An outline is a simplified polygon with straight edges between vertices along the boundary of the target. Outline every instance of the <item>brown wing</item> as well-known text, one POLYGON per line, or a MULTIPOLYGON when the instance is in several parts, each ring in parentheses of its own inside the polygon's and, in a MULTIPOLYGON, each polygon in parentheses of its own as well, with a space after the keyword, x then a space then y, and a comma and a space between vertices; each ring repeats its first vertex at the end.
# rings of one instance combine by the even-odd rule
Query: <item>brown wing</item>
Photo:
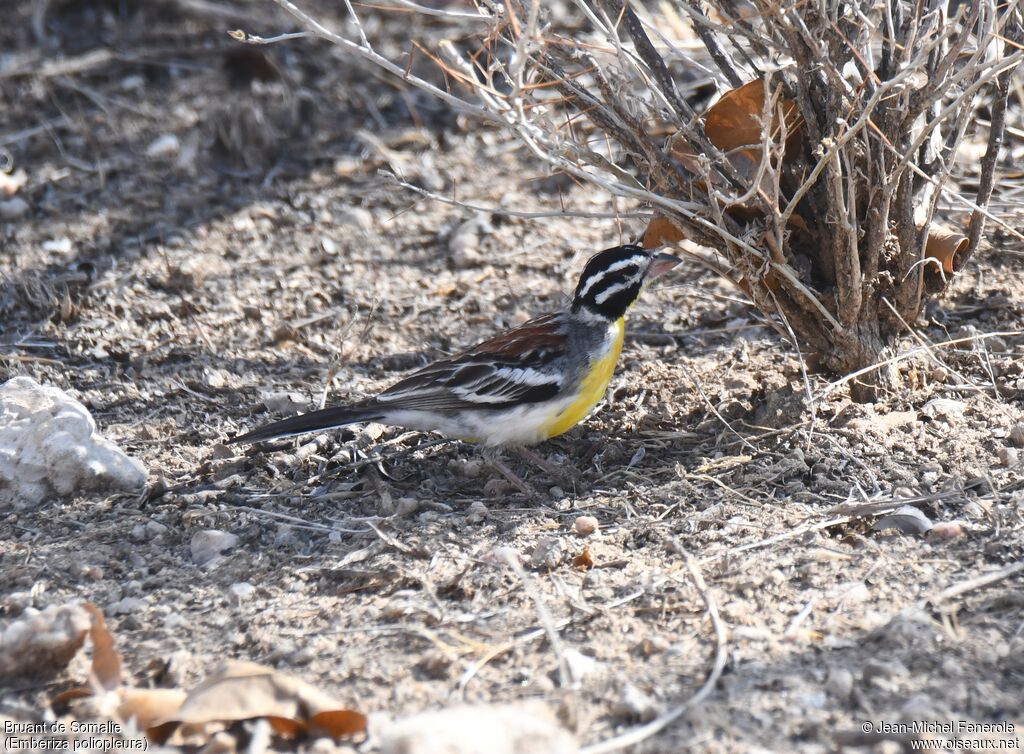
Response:
POLYGON ((435 362, 407 377, 378 395, 374 403, 388 408, 418 410, 455 411, 467 408, 487 408, 500 409, 519 404, 540 402, 554 397, 560 389, 560 374, 556 362, 565 353, 564 315, 548 314, 531 320, 518 327, 503 332, 452 357, 435 362))

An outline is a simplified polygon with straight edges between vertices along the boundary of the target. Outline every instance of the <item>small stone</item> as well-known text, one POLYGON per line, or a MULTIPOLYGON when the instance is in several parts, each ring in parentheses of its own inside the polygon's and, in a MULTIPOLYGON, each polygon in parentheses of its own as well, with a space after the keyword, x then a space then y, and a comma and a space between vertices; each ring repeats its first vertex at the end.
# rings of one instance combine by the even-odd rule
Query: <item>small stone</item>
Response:
POLYGON ((400 518, 410 516, 416 513, 420 507, 420 501, 412 497, 402 497, 395 500, 395 516, 400 518))
POLYGON ((637 645, 636 649, 643 657, 648 658, 665 652, 670 646, 670 642, 665 638, 658 636, 644 637, 637 645))
POLYGON ((42 249, 47 252, 68 255, 73 251, 73 246, 70 238, 66 237, 46 241, 42 245, 42 249))
POLYGON ((480 754, 484 752, 506 754, 574 754, 580 750, 572 735, 559 724, 552 710, 539 700, 505 704, 461 706, 426 712, 392 722, 384 722, 380 725, 379 754, 480 754))
POLYGON ((489 511, 489 510, 483 502, 479 501, 474 501, 469 507, 467 514, 467 520, 472 523, 478 523, 485 519, 489 511))
POLYGON ((933 539, 946 540, 958 538, 965 535, 965 531, 961 523, 954 521, 947 521, 945 522, 937 522, 928 533, 928 538, 933 539))
POLYGON ((651 696, 633 684, 627 683, 622 688, 618 699, 612 709, 612 715, 621 720, 641 722, 647 722, 658 716, 659 706, 651 696))
POLYGON ((187 627, 188 625, 188 620, 178 612, 171 612, 163 619, 164 627, 169 630, 175 630, 187 627))
POLYGON ((132 528, 129 536, 132 541, 139 542, 145 542, 148 538, 148 533, 145 525, 139 524, 132 528))
POLYGON ((19 219, 27 214, 30 210, 30 204, 20 197, 15 197, 4 201, 0 201, 0 220, 7 221, 13 221, 19 219))
POLYGON ((32 606, 33 600, 32 592, 27 591, 19 591, 8 594, 3 600, 3 605, 6 610, 13 615, 17 615, 21 613, 26 609, 32 606))
POLYGON ((530 556, 530 564, 537 568, 552 569, 558 568, 565 556, 565 550, 561 540, 554 538, 544 538, 538 542, 530 556))
POLYGON ((143 599, 135 597, 126 597, 107 606, 107 613, 112 616, 117 615, 129 615, 136 612, 146 605, 143 599))
POLYGON ((963 417, 967 406, 964 402, 951 399, 941 398, 936 398, 926 403, 922 410, 924 414, 934 419, 942 419, 949 420, 963 417))
POLYGON ((163 159, 173 157, 178 154, 181 146, 179 138, 175 134, 167 133, 159 136, 153 141, 148 146, 145 153, 147 158, 154 159, 163 159))
POLYGON ((156 520, 150 520, 144 525, 149 538, 157 538, 162 536, 168 532, 168 527, 156 520))
POLYGON ((255 592, 255 587, 251 584, 247 582, 235 582, 229 588, 229 590, 238 601, 240 603, 249 599, 255 592))
POLYGON ((893 660, 885 661, 876 659, 872 659, 865 662, 862 667, 862 676, 865 683, 869 683, 877 679, 887 679, 905 677, 910 674, 905 666, 897 660, 893 660))
POLYGON ((996 336, 991 336, 985 340, 985 344, 988 350, 994 353, 1005 353, 1008 349, 1008 344, 1002 337, 996 336))
POLYGON ((829 670, 825 685, 825 691, 838 699, 848 699, 853 690, 854 678, 852 672, 845 668, 834 667, 829 670))
POLYGON ((448 240, 448 247, 454 266, 458 269, 465 269, 478 264, 481 258, 479 247, 479 241, 477 233, 477 221, 473 219, 461 224, 451 235, 448 240))
POLYGON ((599 523, 596 517, 585 515, 581 515, 576 518, 573 525, 573 530, 575 534, 581 537, 587 537, 595 533, 599 527, 599 523))
POLYGON ((337 251, 337 244, 330 238, 325 237, 320 240, 321 247, 326 254, 333 256, 337 251))
POLYGON ((1010 447, 1000 447, 997 453, 1000 464, 1006 467, 1016 466, 1020 459, 1020 454, 1018 449, 1010 447))
POLYGON ((563 658, 568 669, 571 678, 565 680, 568 684, 581 682, 586 678, 593 675, 599 671, 600 667, 600 663, 594 658, 588 655, 582 653, 574 649, 566 649, 563 653, 563 658))
POLYGON ((193 562, 197 565, 203 565, 213 560, 226 551, 236 546, 239 541, 238 536, 219 530, 208 529, 196 532, 192 537, 190 544, 190 549, 193 562))
POLYGON ((277 413, 294 413, 298 411, 306 409, 307 403, 301 394, 294 392, 278 392, 267 395, 263 398, 264 405, 270 412, 277 413))
POLYGON ((509 563, 524 564, 525 558, 521 552, 515 548, 507 546, 500 546, 492 549, 484 556, 483 561, 496 565, 509 565, 509 563))
POLYGON ((375 221, 373 214, 368 210, 361 207, 350 207, 339 213, 337 220, 339 224, 351 226, 363 231, 369 231, 374 227, 375 221))
POLYGON ((1018 423, 1010 430, 1009 439, 1012 444, 1018 447, 1024 447, 1024 423, 1018 423))
POLYGON ((274 542, 274 546, 280 548, 286 548, 295 544, 296 540, 293 527, 286 525, 279 525, 276 532, 274 542))

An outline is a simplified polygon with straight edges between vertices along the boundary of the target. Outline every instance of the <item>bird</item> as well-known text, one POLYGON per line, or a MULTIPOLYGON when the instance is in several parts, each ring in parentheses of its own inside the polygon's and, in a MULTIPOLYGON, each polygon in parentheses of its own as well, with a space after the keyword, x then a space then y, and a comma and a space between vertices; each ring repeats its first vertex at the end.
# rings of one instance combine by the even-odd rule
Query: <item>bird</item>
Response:
MULTIPOLYGON (((354 403, 330 407, 267 424, 228 440, 232 443, 254 443, 334 429, 361 422, 375 422, 414 430, 435 432, 452 439, 478 443, 486 448, 515 447, 536 462, 540 459, 525 448, 565 433, 587 417, 605 394, 623 346, 625 314, 649 281, 674 268, 681 260, 674 255, 653 252, 631 243, 599 251, 587 260, 569 305, 561 311, 541 315, 458 353, 425 366, 371 398, 354 403)), ((491 463, 515 484, 522 482, 492 456, 491 463)))

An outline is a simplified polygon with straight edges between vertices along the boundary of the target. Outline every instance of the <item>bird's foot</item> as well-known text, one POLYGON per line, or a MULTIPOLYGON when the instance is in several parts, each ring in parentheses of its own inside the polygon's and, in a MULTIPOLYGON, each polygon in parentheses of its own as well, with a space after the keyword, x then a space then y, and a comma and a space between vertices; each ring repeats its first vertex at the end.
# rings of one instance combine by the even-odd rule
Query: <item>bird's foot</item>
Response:
POLYGON ((536 495, 536 490, 518 475, 501 459, 496 451, 488 450, 483 454, 488 464, 498 472, 522 493, 530 495, 536 495))
POLYGON ((550 475, 561 484, 575 484, 577 480, 576 476, 566 469, 550 462, 542 456, 528 448, 523 446, 518 446, 517 451, 523 459, 533 464, 550 475))

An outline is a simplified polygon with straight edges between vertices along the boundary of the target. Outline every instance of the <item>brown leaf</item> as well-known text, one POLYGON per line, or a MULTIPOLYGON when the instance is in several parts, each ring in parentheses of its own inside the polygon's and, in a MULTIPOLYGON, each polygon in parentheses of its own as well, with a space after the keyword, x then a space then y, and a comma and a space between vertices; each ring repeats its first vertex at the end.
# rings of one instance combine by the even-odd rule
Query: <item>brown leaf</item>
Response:
MULTIPOLYGON (((765 102, 764 81, 759 78, 726 93, 705 112, 704 127, 709 140, 720 149, 727 151, 746 146, 755 147, 748 151, 755 152, 755 166, 759 160, 760 146, 762 141, 761 122, 765 102)), ((786 146, 787 152, 799 145, 802 134, 802 121, 796 103, 791 100, 781 99, 780 103, 786 129, 786 146)), ((775 141, 781 135, 781 125, 777 108, 771 113, 770 134, 775 141)))
POLYGON ((572 565, 573 568, 581 570, 589 570, 594 567, 594 561, 588 547, 584 547, 581 553, 573 558, 572 565))
POLYGON ((103 614, 93 603, 86 603, 82 606, 92 617, 92 625, 90 631, 90 636, 93 646, 92 676, 99 687, 107 691, 113 691, 120 687, 122 678, 122 659, 114 647, 114 638, 106 626, 103 614))
POLYGON ((267 719, 277 734, 290 737, 307 733, 312 729, 336 737, 349 736, 366 731, 366 717, 360 713, 344 709, 342 705, 318 689, 294 677, 254 663, 230 661, 218 667, 211 676, 190 691, 179 709, 171 716, 159 722, 147 731, 151 741, 159 743, 165 740, 178 725, 201 726, 210 723, 222 723, 261 718, 267 719))
POLYGON ((663 245, 675 243, 684 239, 684 235, 675 223, 663 216, 657 215, 650 222, 644 232, 641 244, 645 249, 654 249, 663 245))
POLYGON ((122 721, 135 720, 138 728, 144 730, 149 729, 157 722, 171 716, 180 708, 186 697, 186 693, 179 689, 145 689, 127 688, 120 691, 121 702, 117 710, 118 716, 122 721))
POLYGON ((964 264, 956 258, 968 247, 969 239, 958 231, 942 224, 934 223, 929 227, 925 250, 925 256, 937 259, 941 262, 943 271, 948 274, 958 272, 964 264))

